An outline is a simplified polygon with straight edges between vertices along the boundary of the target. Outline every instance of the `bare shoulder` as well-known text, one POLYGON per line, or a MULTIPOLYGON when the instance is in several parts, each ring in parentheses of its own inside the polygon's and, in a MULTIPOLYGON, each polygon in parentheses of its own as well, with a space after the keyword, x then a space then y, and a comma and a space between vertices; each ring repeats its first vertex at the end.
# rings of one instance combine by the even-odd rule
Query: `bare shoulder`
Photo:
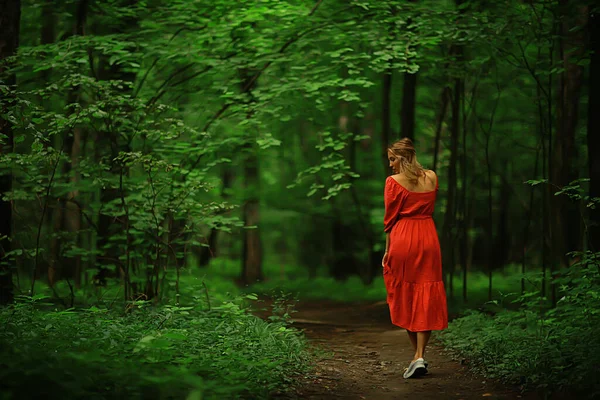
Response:
POLYGON ((424 170, 427 182, 431 187, 435 187, 437 185, 437 181, 438 179, 436 173, 432 170, 424 170))
POLYGON ((390 175, 390 179, 391 178, 397 182, 401 184, 403 184, 406 179, 403 174, 393 174, 395 175, 390 175))
POLYGON ((426 176, 428 180, 435 182, 437 181, 437 177, 436 173, 432 170, 424 170, 426 176))

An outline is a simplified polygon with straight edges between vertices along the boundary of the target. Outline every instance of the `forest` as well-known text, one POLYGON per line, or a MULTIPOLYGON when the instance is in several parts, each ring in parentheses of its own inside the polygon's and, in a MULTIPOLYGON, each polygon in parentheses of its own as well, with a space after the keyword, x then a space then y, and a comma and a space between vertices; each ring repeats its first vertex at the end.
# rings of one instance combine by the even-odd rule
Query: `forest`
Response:
MULTIPOLYGON (((347 376, 325 377, 333 341, 363 334, 339 328, 354 323, 381 328, 384 336, 393 329, 386 312, 381 262, 384 252, 384 183, 390 172, 387 146, 400 138, 413 139, 421 165, 437 172, 440 184, 434 217, 441 245, 450 327, 434 334, 440 365, 463 371, 506 392, 501 398, 600 398, 600 387, 600 119, 600 4, 593 0, 77 0, 0 0, 0 383, 0 399, 236 399, 311 398, 345 386, 347 376), (331 330, 316 313, 328 309, 339 325, 331 330)), ((431 398, 480 398, 482 393, 457 395, 460 378, 451 374, 448 393, 427 385, 431 398)), ((350 398, 393 398, 360 387, 348 390, 350 398)), ((381 352, 382 368, 400 368, 403 362, 381 352)), ((382 383, 394 389, 398 376, 382 383)))

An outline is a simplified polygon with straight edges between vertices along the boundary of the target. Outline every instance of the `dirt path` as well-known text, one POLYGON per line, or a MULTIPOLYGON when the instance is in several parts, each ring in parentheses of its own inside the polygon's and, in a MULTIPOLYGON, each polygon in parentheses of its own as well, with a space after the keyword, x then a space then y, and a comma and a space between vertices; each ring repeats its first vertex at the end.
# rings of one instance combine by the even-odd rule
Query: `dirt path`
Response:
MULTIPOLYGON (((458 360, 452 360, 432 338, 425 358, 429 363, 429 372, 426 376, 414 379, 403 379, 402 374, 414 354, 405 331, 390 324, 386 302, 363 305, 338 304, 329 302, 304 303, 297 304, 297 312, 293 314, 294 326, 303 330, 313 345, 317 346, 325 352, 326 356, 312 373, 304 378, 294 392, 277 395, 278 399, 369 399, 379 400, 402 399, 524 399, 518 392, 476 375, 458 360)), ((536 397, 527 395, 528 400, 536 397)))

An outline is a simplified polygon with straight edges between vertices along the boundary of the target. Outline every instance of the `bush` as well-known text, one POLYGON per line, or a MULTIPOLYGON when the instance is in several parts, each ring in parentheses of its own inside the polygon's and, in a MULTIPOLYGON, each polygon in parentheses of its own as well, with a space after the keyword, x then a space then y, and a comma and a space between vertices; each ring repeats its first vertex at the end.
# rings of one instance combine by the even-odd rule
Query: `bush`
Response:
POLYGON ((193 307, 164 306, 155 308, 144 302, 138 302, 135 309, 125 315, 94 307, 61 311, 41 311, 43 295, 33 300, 20 302, 11 308, 0 310, 0 320, 5 321, 0 331, 0 380, 3 384, 2 399, 48 398, 126 399, 203 399, 266 398, 271 391, 281 389, 291 382, 293 375, 307 369, 309 358, 303 337, 283 321, 268 323, 250 314, 244 307, 244 298, 237 297, 210 309, 199 310, 193 307))
POLYGON ((600 329, 600 253, 576 253, 580 261, 556 275, 555 280, 560 298, 553 309, 548 303, 548 299, 540 296, 539 292, 528 292, 516 298, 522 307, 516 311, 504 310, 492 316, 474 310, 450 323, 448 330, 441 332, 439 336, 445 346, 453 352, 469 359, 473 366, 487 376, 501 379, 506 382, 523 385, 523 389, 541 389, 548 393, 563 391, 576 391, 588 397, 600 397, 600 374, 597 367, 600 350, 600 338, 597 333, 600 329))

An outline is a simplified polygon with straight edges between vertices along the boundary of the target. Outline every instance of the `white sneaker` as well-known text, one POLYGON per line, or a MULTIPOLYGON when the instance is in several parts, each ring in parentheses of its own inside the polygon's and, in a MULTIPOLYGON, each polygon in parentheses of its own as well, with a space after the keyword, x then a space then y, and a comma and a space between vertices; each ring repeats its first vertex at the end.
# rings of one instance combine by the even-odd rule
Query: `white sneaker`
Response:
POLYGON ((424 362, 423 358, 420 358, 416 360, 411 362, 409 366, 404 373, 403 376, 406 379, 413 377, 413 378, 416 377, 421 376, 427 373, 427 369, 424 362))

